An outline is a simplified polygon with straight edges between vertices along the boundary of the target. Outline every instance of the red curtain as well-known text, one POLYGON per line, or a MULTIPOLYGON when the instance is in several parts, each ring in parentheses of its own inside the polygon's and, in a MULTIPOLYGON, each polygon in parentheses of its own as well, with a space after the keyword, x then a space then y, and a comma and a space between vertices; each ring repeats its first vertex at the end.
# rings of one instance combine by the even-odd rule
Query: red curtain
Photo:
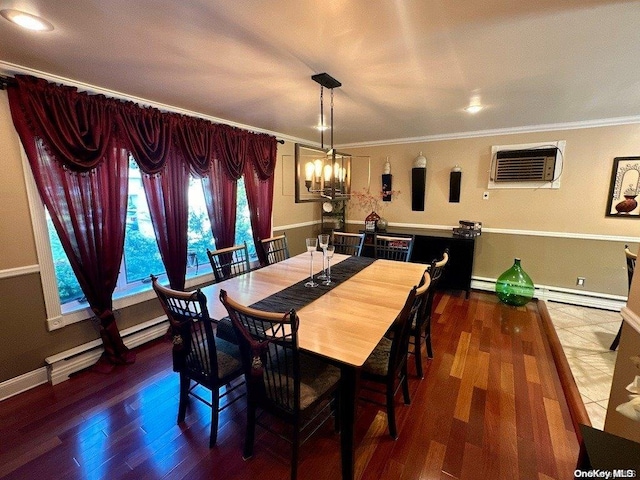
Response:
POLYGON ((143 172, 142 181, 158 246, 171 287, 178 290, 184 290, 186 270, 188 231, 188 197, 189 171, 186 164, 173 144, 173 135, 179 116, 166 114, 154 109, 141 109, 132 104, 120 110, 122 125, 132 154, 143 172))
MULTIPOLYGON (((260 240, 271 236, 274 180, 274 173, 277 154, 276 138, 266 135, 254 135, 248 143, 247 154, 247 160, 244 167, 244 177, 254 242, 257 246, 260 240)), ((261 265, 267 265, 267 260, 262 248, 255 248, 261 265)))
POLYGON ((128 153, 120 147, 115 132, 115 103, 98 97, 78 93, 75 89, 55 87, 37 79, 17 77, 18 88, 9 88, 8 93, 13 121, 26 152, 42 200, 48 210, 77 279, 90 305, 100 321, 100 333, 106 350, 98 365, 101 370, 110 370, 114 364, 134 362, 136 356, 124 346, 112 311, 112 295, 116 285, 123 252, 128 182, 128 153))
POLYGON ((147 108, 97 95, 80 94, 75 88, 59 86, 30 76, 16 76, 16 85, 8 89, 13 122, 24 146, 42 199, 49 212, 75 274, 93 310, 101 322, 100 332, 105 348, 102 365, 105 369, 114 364, 132 362, 135 357, 123 344, 112 311, 112 299, 123 254, 128 182, 128 153, 133 155, 144 174, 143 182, 159 247, 171 286, 183 290, 186 271, 189 173, 202 178, 208 210, 217 247, 233 246, 235 233, 237 179, 245 174, 254 240, 270 235, 274 167, 276 155, 275 138, 251 133, 237 128, 147 108))

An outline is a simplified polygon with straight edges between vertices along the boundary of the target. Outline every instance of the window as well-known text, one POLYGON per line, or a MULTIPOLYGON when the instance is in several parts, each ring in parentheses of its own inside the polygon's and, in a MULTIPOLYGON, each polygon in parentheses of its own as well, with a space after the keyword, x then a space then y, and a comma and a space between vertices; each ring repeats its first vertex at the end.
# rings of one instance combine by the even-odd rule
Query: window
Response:
MULTIPOLYGON (((165 271, 157 244, 143 187, 141 173, 135 161, 131 160, 129 167, 129 194, 126 221, 124 256, 114 298, 125 297, 146 290, 150 290, 149 277, 151 273, 158 276, 164 275, 165 271)), ((215 249, 201 181, 191 177, 189 188, 187 279, 197 278, 211 273, 211 267, 205 249, 215 249)), ((48 214, 46 213, 47 225, 60 301, 64 313, 88 306, 48 214)), ((240 179, 238 184, 236 231, 236 243, 247 242, 252 260, 257 259, 252 234, 244 181, 240 179)))

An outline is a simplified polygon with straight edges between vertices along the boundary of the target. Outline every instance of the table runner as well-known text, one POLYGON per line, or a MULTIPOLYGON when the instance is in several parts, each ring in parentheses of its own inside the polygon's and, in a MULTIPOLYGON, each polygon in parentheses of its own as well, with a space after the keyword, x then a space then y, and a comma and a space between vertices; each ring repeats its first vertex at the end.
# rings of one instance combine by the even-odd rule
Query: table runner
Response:
MULTIPOLYGON (((298 310, 307 305, 350 278, 374 262, 374 258, 352 256, 331 267, 331 285, 323 285, 321 280, 316 280, 319 285, 313 288, 303 286, 309 279, 307 278, 249 306, 263 311, 286 312, 292 309, 298 310)), ((228 316, 217 322, 217 336, 225 340, 237 343, 234 331, 228 316)))

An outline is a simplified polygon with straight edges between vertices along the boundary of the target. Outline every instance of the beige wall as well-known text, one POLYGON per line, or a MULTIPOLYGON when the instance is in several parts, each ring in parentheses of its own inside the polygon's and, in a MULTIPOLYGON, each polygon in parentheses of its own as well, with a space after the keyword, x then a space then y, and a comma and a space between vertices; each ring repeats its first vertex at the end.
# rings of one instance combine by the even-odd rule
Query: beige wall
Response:
MULTIPOLYGON (((371 156, 373 186, 377 189, 385 157, 390 155, 395 188, 403 191, 382 213, 389 221, 403 224, 452 226, 464 218, 482 221, 485 228, 523 230, 527 231, 638 237, 640 220, 609 219, 604 217, 613 157, 638 154, 640 126, 632 125, 556 132, 488 137, 350 149, 354 154, 371 156), (486 187, 491 145, 537 142, 550 140, 567 140, 565 167, 560 190, 512 191, 491 190, 488 202, 481 199, 486 187), (410 206, 410 170, 413 160, 421 149, 428 160, 426 212, 412 212, 410 206), (461 203, 448 204, 448 180, 450 168, 459 163, 463 172, 461 203)), ((98 338, 91 321, 82 322, 48 333, 40 276, 37 272, 13 276, 11 269, 33 266, 38 263, 30 219, 18 140, 12 124, 5 92, 0 92, 0 146, 3 174, 0 179, 0 320, 4 325, 0 341, 0 382, 43 366, 45 357, 98 338), (28 341, 17 341, 25 332, 29 332, 28 341)), ((586 276, 588 289, 598 292, 625 295, 624 260, 619 242, 598 240, 512 235, 487 232, 478 239, 474 275, 493 278, 510 266, 514 256, 522 256, 524 265, 536 282, 575 288, 575 275, 586 276)), ((293 143, 279 145, 274 191, 273 233, 287 232, 293 254, 304 251, 304 238, 319 232, 320 204, 295 204, 293 188, 293 143)), ((162 313, 154 300, 117 312, 118 323, 122 329, 156 317, 162 313)), ((366 183, 367 164, 362 162, 355 164, 353 175, 354 189, 361 189, 366 183)), ((365 213, 348 210, 347 221, 364 219, 365 213)))
MULTIPOLYGON (((386 157, 390 158, 394 189, 401 192, 379 213, 391 223, 419 226, 455 226, 461 218, 482 222, 485 232, 477 241, 473 277, 495 278, 512 264, 515 257, 521 257, 524 267, 536 284, 577 290, 576 277, 586 277, 585 291, 624 296, 627 292, 623 247, 640 235, 640 220, 605 217, 613 158, 620 156, 640 155, 640 125, 624 125, 618 126, 413 143, 347 149, 350 154, 371 157, 371 191, 378 191, 381 186, 380 176, 386 157), (492 146, 557 141, 567 140, 560 189, 487 189, 492 146), (411 170, 413 161, 421 150, 427 161, 427 176, 425 212, 411 211, 411 170), (463 171, 460 203, 449 203, 449 172, 457 164, 463 171), (483 192, 489 192, 489 200, 483 200, 483 192)), ((366 161, 355 161, 353 166, 352 189, 357 190, 365 187, 369 168, 366 161)), ((348 220, 364 219, 367 212, 357 210, 351 205, 348 210, 348 220)))

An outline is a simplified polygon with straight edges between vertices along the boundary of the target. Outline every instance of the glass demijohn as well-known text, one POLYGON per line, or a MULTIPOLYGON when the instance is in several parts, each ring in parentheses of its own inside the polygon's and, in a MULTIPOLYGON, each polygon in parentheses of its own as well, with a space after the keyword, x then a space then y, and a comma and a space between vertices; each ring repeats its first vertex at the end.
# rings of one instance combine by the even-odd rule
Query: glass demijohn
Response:
POLYGON ((497 279, 496 286, 496 293, 499 299, 504 303, 509 305, 518 306, 524 305, 533 298, 534 292, 534 285, 528 274, 522 269, 519 258, 515 258, 513 266, 506 271, 497 279))

